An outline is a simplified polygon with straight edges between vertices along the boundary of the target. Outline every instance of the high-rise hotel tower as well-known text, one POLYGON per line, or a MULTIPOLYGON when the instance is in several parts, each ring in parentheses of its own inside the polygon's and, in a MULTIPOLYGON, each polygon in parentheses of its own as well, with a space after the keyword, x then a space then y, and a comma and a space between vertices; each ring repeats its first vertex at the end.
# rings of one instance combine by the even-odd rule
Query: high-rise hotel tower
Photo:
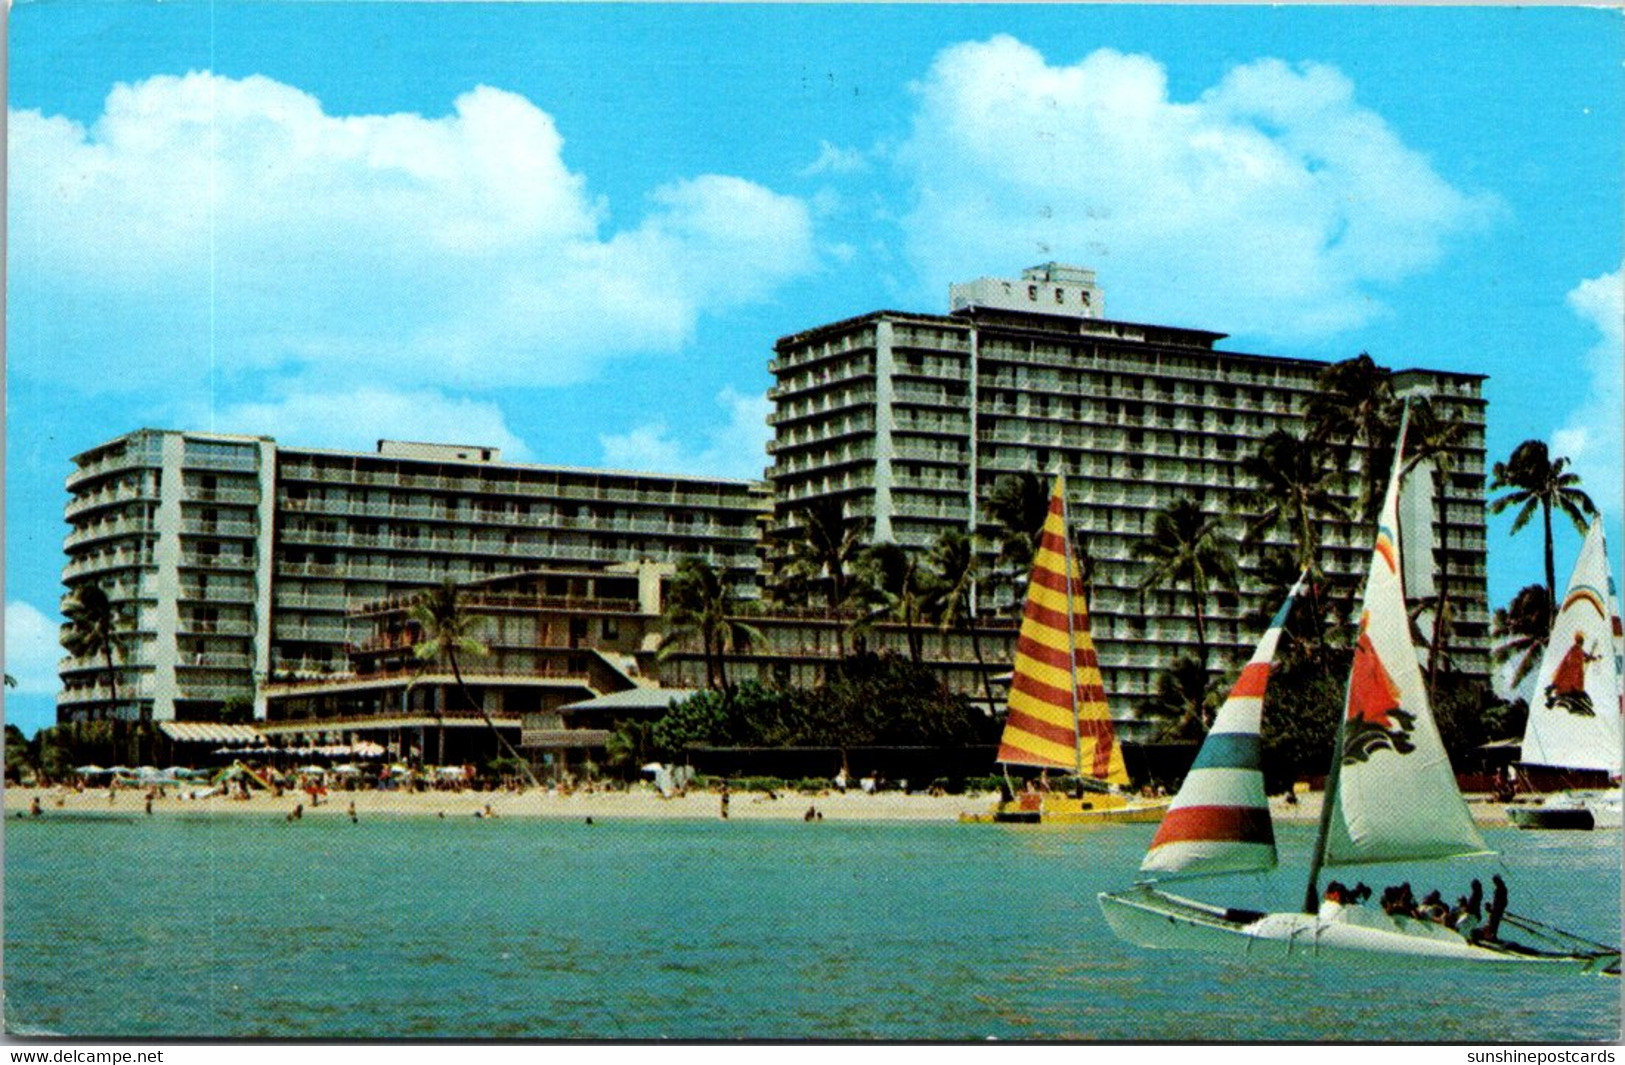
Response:
MULTIPOLYGON (((833 496, 868 537, 924 548, 947 529, 975 529, 993 536, 984 504, 1001 474, 1066 474, 1071 515, 1089 555, 1094 626, 1109 690, 1129 705, 1152 691, 1156 674, 1196 646, 1194 617, 1183 589, 1139 590, 1146 564, 1134 557, 1155 512, 1186 496, 1213 514, 1226 514, 1247 486, 1238 464, 1274 429, 1298 430, 1324 363, 1215 349, 1221 332, 1108 320, 1094 272, 1052 263, 1025 270, 1019 279, 984 278, 951 286, 949 315, 879 311, 801 331, 778 340, 773 361, 771 468, 776 527, 795 537, 810 501, 833 496)), ((1449 557, 1456 669, 1488 675, 1483 496, 1485 411, 1479 375, 1407 369, 1393 377, 1397 393, 1429 395, 1438 410, 1466 424, 1439 493, 1428 466, 1409 477, 1404 507, 1408 590, 1414 600, 1431 595, 1435 562, 1449 557)), ((1259 603, 1257 581, 1243 581, 1242 595, 1214 605, 1207 632, 1212 647, 1244 654, 1256 637, 1242 621, 1259 603)), ((1369 558, 1370 535, 1359 523, 1332 523, 1324 531, 1330 573, 1352 576, 1369 558)), ((983 604, 995 610, 1009 604, 1010 584, 988 581, 983 604)))

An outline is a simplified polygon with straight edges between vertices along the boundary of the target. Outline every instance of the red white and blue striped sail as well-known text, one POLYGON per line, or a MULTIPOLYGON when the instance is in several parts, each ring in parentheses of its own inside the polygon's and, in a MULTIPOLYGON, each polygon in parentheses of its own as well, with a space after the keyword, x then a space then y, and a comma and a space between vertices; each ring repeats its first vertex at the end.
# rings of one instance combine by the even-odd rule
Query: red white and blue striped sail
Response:
POLYGON ((1141 867, 1141 873, 1157 878, 1188 877, 1274 869, 1277 857, 1262 768, 1260 729, 1263 701, 1274 656, 1284 624, 1304 581, 1301 576, 1276 614, 1220 710, 1187 777, 1161 823, 1141 867))

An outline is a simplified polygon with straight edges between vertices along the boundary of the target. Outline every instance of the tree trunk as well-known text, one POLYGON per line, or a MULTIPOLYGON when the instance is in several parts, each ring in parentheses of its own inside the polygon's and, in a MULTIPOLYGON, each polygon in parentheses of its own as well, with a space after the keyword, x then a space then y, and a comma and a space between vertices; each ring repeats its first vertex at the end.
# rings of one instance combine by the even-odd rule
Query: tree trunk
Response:
POLYGON ((1198 691, 1194 693, 1196 702, 1196 717, 1201 721, 1204 732, 1210 723, 1207 719, 1205 698, 1208 675, 1207 669, 1208 651, 1204 613, 1201 600, 1193 584, 1192 597, 1196 624, 1198 648, 1199 683, 1198 691))
POLYGON ((1544 558, 1547 589, 1549 602, 1553 604, 1554 610, 1553 616, 1555 620, 1555 609, 1557 601, 1555 597, 1555 574, 1553 550, 1553 539, 1550 502, 1542 500, 1542 511, 1545 540, 1544 546, 1545 550, 1544 558))
POLYGON ((483 701, 476 702, 464 683, 454 651, 448 657, 459 691, 468 705, 479 713, 501 746, 514 760, 518 761, 522 770, 532 786, 539 789, 540 785, 526 760, 522 758, 501 733, 483 707, 483 701))
POLYGON ((1440 513, 1438 525, 1440 533, 1440 548, 1437 560, 1435 611, 1432 636, 1430 641, 1427 682, 1427 687, 1430 704, 1435 701, 1438 667, 1444 656, 1441 645, 1446 629, 1444 622, 1449 603, 1449 534, 1450 528, 1448 506, 1442 483, 1438 493, 1440 513))

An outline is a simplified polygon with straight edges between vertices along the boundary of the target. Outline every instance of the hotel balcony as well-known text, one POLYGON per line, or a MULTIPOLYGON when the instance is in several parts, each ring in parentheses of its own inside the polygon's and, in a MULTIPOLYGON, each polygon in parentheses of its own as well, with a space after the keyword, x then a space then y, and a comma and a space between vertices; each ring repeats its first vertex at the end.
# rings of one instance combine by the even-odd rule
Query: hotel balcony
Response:
POLYGON ((161 467, 161 448, 157 446, 142 446, 138 444, 80 466, 67 476, 65 483, 70 492, 78 485, 113 472, 143 468, 161 467))
POLYGON ((260 497, 257 490, 245 488, 219 487, 210 488, 199 485, 187 484, 183 491, 182 498, 184 502, 209 503, 229 503, 255 505, 259 503, 260 497))
POLYGON ((177 620, 177 633, 188 635, 216 635, 250 637, 254 635, 256 628, 254 621, 242 619, 199 619, 182 614, 177 620))
POLYGON ((199 552, 182 552, 178 565, 183 568, 194 568, 221 571, 253 571, 256 567, 256 559, 249 557, 204 554, 199 552))
POLYGON ((212 521, 200 518, 183 518, 180 531, 184 534, 208 537, 239 537, 254 538, 258 536, 256 523, 245 521, 218 520, 212 521))
POLYGON ((212 581, 206 588, 194 582, 181 582, 178 597, 182 601, 199 601, 211 603, 253 604, 257 598, 257 591, 252 587, 212 581))
POLYGON ((151 553, 118 551, 110 554, 105 553, 73 559, 64 567, 63 576, 65 582, 84 575, 103 572, 110 570, 135 567, 149 567, 155 565, 151 553))
POLYGON ((155 531, 150 520, 144 516, 137 517, 127 516, 110 521, 105 521, 75 529, 65 537, 63 544, 65 550, 103 539, 142 534, 156 535, 155 531))
POLYGON ((121 481, 112 486, 79 495, 69 501, 64 510, 64 516, 70 519, 96 509, 136 501, 157 501, 158 495, 156 487, 150 484, 121 481))

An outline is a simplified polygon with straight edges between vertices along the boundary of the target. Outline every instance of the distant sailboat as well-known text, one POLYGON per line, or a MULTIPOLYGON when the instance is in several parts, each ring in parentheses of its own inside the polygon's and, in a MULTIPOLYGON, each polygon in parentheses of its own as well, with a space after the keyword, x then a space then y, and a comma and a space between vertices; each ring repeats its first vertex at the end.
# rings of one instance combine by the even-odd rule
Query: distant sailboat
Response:
POLYGON ((1277 861, 1257 750, 1264 682, 1284 613, 1278 615, 1210 733, 1140 869, 1145 878, 1130 890, 1098 896, 1107 921, 1120 938, 1150 948, 1206 950, 1244 956, 1350 960, 1380 963, 1431 962, 1529 966, 1618 973, 1620 951, 1506 913, 1504 922, 1524 943, 1470 937, 1435 921, 1390 914, 1375 905, 1320 900, 1318 882, 1321 866, 1432 860, 1488 853, 1458 788, 1429 708, 1403 598, 1398 531, 1398 494, 1402 457, 1396 454, 1373 551, 1353 663, 1302 912, 1266 913, 1208 904, 1165 893, 1157 885, 1168 880, 1273 869, 1277 861))
POLYGON ((1071 547, 1066 514, 1064 479, 1057 475, 1033 566, 1014 661, 1005 726, 997 758, 1001 763, 1074 773, 1082 783, 1076 793, 1069 795, 1030 783, 1029 790, 1000 802, 991 815, 964 819, 1025 823, 1109 823, 1157 821, 1166 810, 1168 799, 1142 799, 1119 790, 1130 782, 1105 699, 1104 684, 1092 636, 1079 568, 1071 547))
MULTIPOLYGON (((1520 760, 1526 765, 1604 774, 1617 781, 1621 772, 1625 656, 1617 596, 1609 565, 1601 520, 1592 525, 1584 541, 1552 629, 1531 702, 1520 760)), ((1620 792, 1615 789, 1566 790, 1537 805, 1509 807, 1508 815, 1513 824, 1525 828, 1618 828, 1621 824, 1620 792)))

